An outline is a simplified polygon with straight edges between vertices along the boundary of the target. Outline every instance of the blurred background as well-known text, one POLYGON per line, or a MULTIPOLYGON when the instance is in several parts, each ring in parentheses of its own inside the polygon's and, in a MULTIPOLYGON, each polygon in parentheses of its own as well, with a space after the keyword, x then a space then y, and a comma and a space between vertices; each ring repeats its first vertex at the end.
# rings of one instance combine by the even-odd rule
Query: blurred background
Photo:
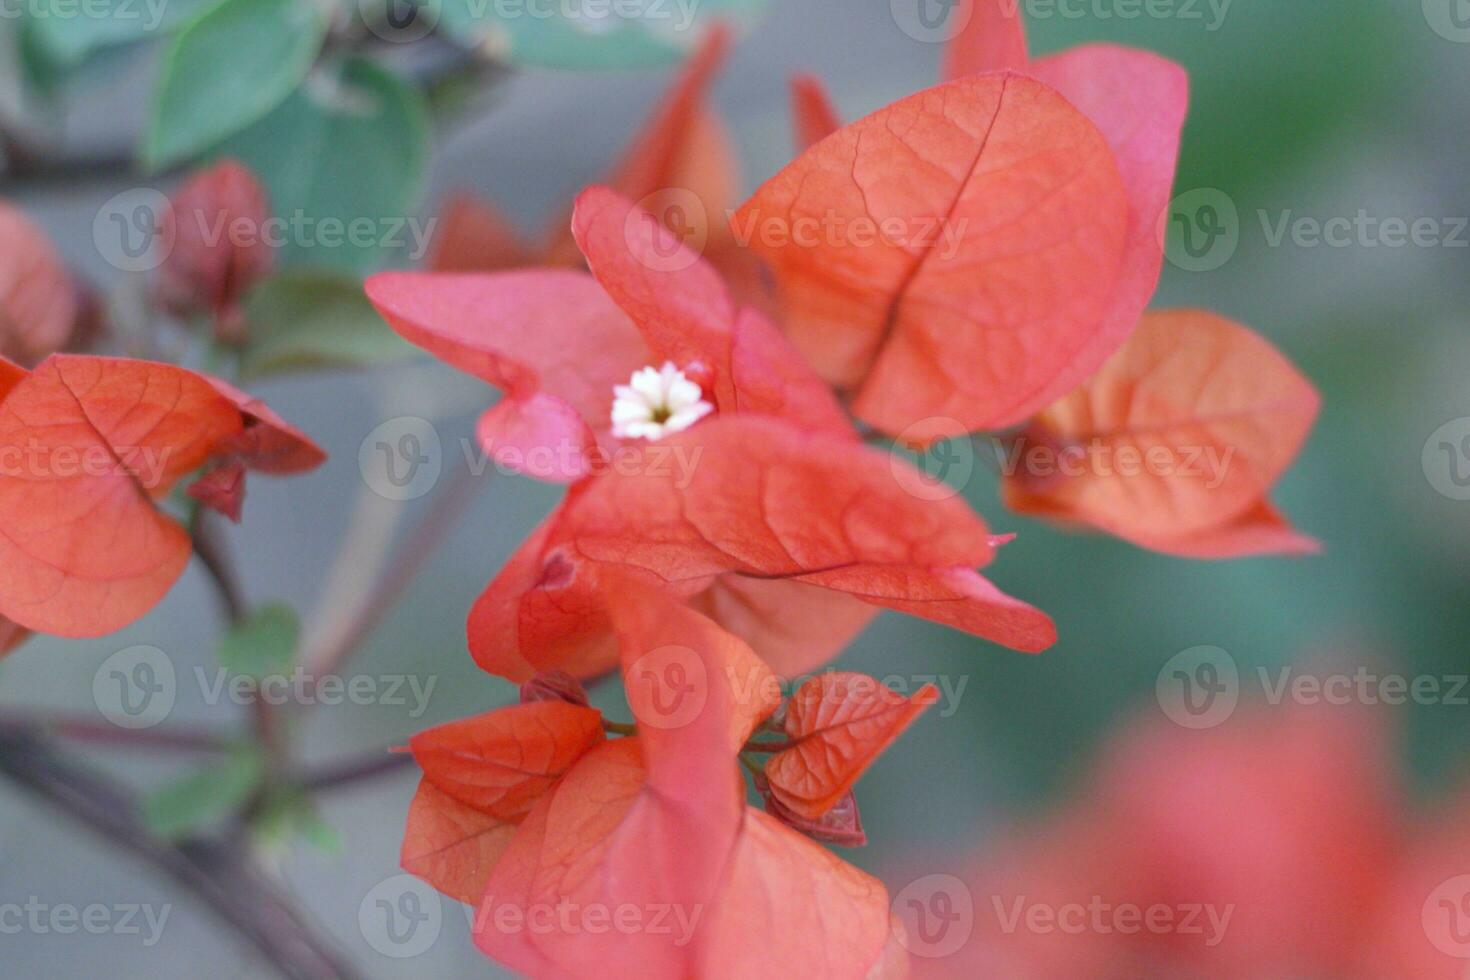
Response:
MULTIPOLYGON (((929 624, 885 614, 839 663, 911 684, 942 677, 945 697, 873 767, 858 793, 871 845, 844 857, 884 877, 892 894, 934 873, 970 882, 975 917, 994 919, 984 871, 1020 829, 1131 811, 1098 798, 1098 774, 1117 764, 1158 777, 1139 793, 1156 804, 1189 792, 1203 810, 1237 812, 1194 842, 1264 866, 1277 859, 1234 840, 1294 820, 1341 817, 1344 803, 1317 782, 1363 766, 1368 745, 1398 825, 1389 862, 1429 840, 1429 827, 1467 787, 1470 705, 1454 679, 1470 672, 1470 440, 1470 123, 1470 6, 1458 0, 1176 3, 1130 18, 1126 1, 1026 5, 1033 53, 1103 40, 1160 51, 1189 69, 1193 96, 1175 193, 1234 207, 1226 235, 1202 262, 1172 246, 1155 306, 1207 306, 1259 329, 1320 385, 1326 408, 1305 453, 1279 487, 1278 504, 1326 549, 1315 559, 1196 563, 1155 555, 1103 537, 1070 535, 1004 512, 982 459, 964 491, 996 530, 1021 533, 992 569, 997 584, 1054 615, 1062 636, 1054 650, 1029 658, 929 624), (1313 705, 1336 737, 1315 730, 1284 781, 1245 782, 1214 801, 1213 746, 1274 731, 1240 766, 1265 772, 1287 755, 1301 698, 1271 696, 1284 666, 1297 673, 1436 679, 1439 693, 1396 704, 1313 705), (1202 732, 1171 720, 1170 659, 1197 648, 1235 671, 1235 710, 1202 732), (1432 219, 1434 234, 1395 247, 1378 223, 1432 219), (1333 244, 1296 231, 1338 217, 1355 229, 1333 244)), ((333 557, 355 521, 379 528, 358 542, 368 556, 443 501, 435 492, 410 501, 386 501, 363 482, 358 451, 378 424, 403 415, 433 421, 446 481, 491 392, 473 380, 424 361, 376 371, 277 378, 251 387, 330 450, 331 462, 307 479, 253 484, 245 523, 231 538, 252 600, 285 599, 306 613, 332 598, 333 557)), ((512 687, 475 669, 464 649, 463 621, 474 596, 559 494, 528 480, 486 474, 468 515, 348 668, 348 676, 414 678, 428 692, 314 707, 302 721, 302 755, 320 763, 403 741, 411 732, 513 700, 512 687)), ((424 217, 458 189, 490 197, 526 229, 538 228, 613 160, 668 82, 673 66, 584 71, 523 66, 493 78, 493 94, 438 129, 415 198, 424 217)), ((251 951, 154 872, 4 784, 0 789, 0 902, 140 903, 172 909, 160 936, 0 932, 0 953, 9 976, 270 976, 251 951)), ((737 46, 713 93, 738 145, 746 192, 791 158, 787 79, 796 70, 822 75, 849 120, 935 81, 941 49, 900 29, 899 1, 774 0, 737 46)), ((276 857, 294 892, 366 976, 501 976, 474 949, 460 908, 435 904, 435 936, 406 955, 368 925, 375 900, 393 892, 403 820, 417 775, 405 770, 324 796, 321 812, 336 845, 282 844, 276 857)), ((142 643, 165 651, 179 678, 170 723, 225 727, 241 709, 208 702, 195 671, 213 672, 217 614, 203 578, 194 568, 159 609, 123 634, 90 643, 39 639, 0 664, 0 711, 49 710, 101 720, 93 680, 109 655, 142 643)), ((88 83, 67 81, 57 98, 61 145, 76 159, 106 158, 134 145, 159 59, 147 44, 85 60, 88 83)), ((8 179, 0 194, 39 221, 74 267, 103 286, 126 278, 94 244, 94 221, 115 194, 172 183, 86 167, 79 176, 8 179)), ((177 774, 177 759, 87 743, 78 749, 91 763, 144 788, 177 774)), ((1470 849, 1443 847, 1432 882, 1470 873, 1470 849)), ((1429 949, 1451 976, 1466 962, 1429 949)), ((1415 924, 1428 891, 1400 910, 1415 924)), ((1314 959, 1293 975, 1332 975, 1314 959)), ((1352 847, 1323 861, 1367 860, 1352 847)))

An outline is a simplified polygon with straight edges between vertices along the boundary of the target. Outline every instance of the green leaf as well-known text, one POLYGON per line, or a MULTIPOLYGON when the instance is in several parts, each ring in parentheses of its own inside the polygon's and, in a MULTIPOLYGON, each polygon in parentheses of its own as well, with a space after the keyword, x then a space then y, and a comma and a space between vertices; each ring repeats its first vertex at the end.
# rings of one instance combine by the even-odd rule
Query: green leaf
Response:
POLYGON ((694 4, 663 0, 637 0, 616 4, 537 3, 533 0, 444 0, 441 16, 443 26, 462 41, 486 49, 492 56, 518 65, 587 70, 633 68, 665 64, 679 59, 699 39, 700 27, 716 20, 737 24, 753 22, 769 0, 704 0, 694 4))
POLYGON ((341 838, 337 831, 323 819, 310 796, 298 788, 288 787, 273 794, 267 800, 253 828, 256 843, 262 850, 281 854, 299 837, 315 848, 327 854, 341 853, 341 838))
POLYGON ((155 835, 168 840, 184 837, 227 816, 244 803, 257 786, 263 771, 263 761, 254 749, 242 746, 210 765, 162 787, 146 797, 143 804, 143 819, 155 835))
POLYGON ((312 269, 283 272, 261 283, 246 297, 245 308, 249 344, 242 352, 239 367, 241 378, 249 380, 272 374, 323 367, 364 367, 412 357, 415 349, 398 337, 368 302, 359 278, 312 269))
POLYGON ((327 26, 316 4, 287 0, 227 0, 186 27, 173 41, 167 53, 143 151, 145 165, 154 170, 195 155, 262 118, 300 86, 321 49, 327 26))
POLYGON ((287 266, 313 266, 360 273, 378 266, 388 249, 413 250, 420 244, 413 232, 424 230, 415 217, 428 159, 429 119, 422 97, 414 87, 366 59, 352 58, 337 66, 324 67, 266 117, 220 146, 219 155, 238 158, 259 174, 269 192, 275 213, 287 222, 286 245, 279 256, 287 266), (354 224, 365 228, 366 235, 352 234, 354 224))
POLYGON ((298 616, 292 608, 282 603, 271 603, 260 607, 244 621, 232 627, 220 642, 217 653, 220 664, 232 673, 257 679, 289 670, 295 661, 300 631, 298 616))
POLYGON ((90 0, 79 9, 76 0, 31 0, 27 8, 27 29, 33 41, 54 65, 67 70, 79 65, 92 53, 104 49, 167 36, 182 25, 219 4, 222 0, 168 0, 162 3, 149 3, 142 0, 90 0))

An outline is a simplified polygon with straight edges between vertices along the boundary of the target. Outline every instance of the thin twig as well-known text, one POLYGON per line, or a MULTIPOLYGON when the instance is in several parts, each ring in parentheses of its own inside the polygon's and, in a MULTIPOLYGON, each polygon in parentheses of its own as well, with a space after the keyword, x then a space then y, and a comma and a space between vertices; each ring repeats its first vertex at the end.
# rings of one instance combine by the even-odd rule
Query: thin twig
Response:
POLYGON ((123 850, 139 856, 195 895, 225 924, 241 935, 287 980, 351 980, 359 974, 329 942, 317 935, 294 904, 251 863, 245 852, 230 843, 200 840, 169 844, 153 838, 138 816, 136 801, 128 793, 105 778, 75 765, 33 732, 0 730, 0 773, 123 850))
POLYGON ((0 732, 45 731, 66 739, 107 744, 122 747, 165 749, 189 752, 226 752, 231 746, 231 740, 224 735, 198 730, 174 728, 154 729, 125 729, 109 724, 85 719, 29 712, 18 714, 8 712, 0 717, 0 732))
POLYGON ((323 791, 410 769, 415 764, 412 754, 387 750, 380 750, 368 756, 331 764, 304 773, 297 779, 300 786, 313 791, 323 791))

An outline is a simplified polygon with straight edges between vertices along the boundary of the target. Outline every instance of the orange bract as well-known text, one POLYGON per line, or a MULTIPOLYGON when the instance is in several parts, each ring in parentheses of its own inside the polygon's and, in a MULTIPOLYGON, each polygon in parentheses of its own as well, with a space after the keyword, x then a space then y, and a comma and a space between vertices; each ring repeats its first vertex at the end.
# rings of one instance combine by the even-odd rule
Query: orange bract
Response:
POLYGON ((799 349, 827 380, 855 392, 854 413, 879 429, 921 443, 952 433, 954 418, 967 430, 1013 425, 1065 392, 1067 373, 1098 332, 1113 296, 1126 238, 1128 200, 1114 157, 1097 128, 1053 90, 1026 76, 1004 73, 957 80, 899 101, 829 136, 763 185, 735 216, 736 233, 769 263, 776 277, 788 332, 799 349))
MULTIPOLYGON (((810 602, 813 587, 954 626, 1018 649, 1037 652, 1055 641, 1054 627, 1044 614, 1001 593, 973 570, 990 562, 995 550, 989 530, 960 498, 925 501, 906 492, 907 465, 852 441, 807 433, 771 419, 735 415, 710 420, 652 445, 634 466, 601 475, 575 486, 564 505, 527 541, 477 601, 469 620, 470 650, 484 669, 516 680, 553 667, 586 677, 608 670, 614 658, 600 573, 611 568, 631 569, 683 596, 695 596, 727 581, 738 589, 753 580, 761 592, 761 606, 738 614, 746 638, 766 660, 785 672, 809 669, 829 659, 857 626, 846 609, 836 638, 829 632, 823 604, 810 602), (801 605, 786 609, 775 590, 795 586, 801 605)), ((725 603, 714 601, 704 607, 717 612, 725 603)))
POLYGON ((464 903, 475 904, 483 898, 485 881, 515 833, 516 825, 463 803, 423 779, 410 806, 400 858, 402 868, 428 882, 440 891, 464 903))
POLYGON ((1150 313, 1127 343, 1093 378, 1038 416, 1014 448, 1004 485, 1007 502, 1019 511, 1099 528, 1146 547, 1197 557, 1225 557, 1267 551, 1308 550, 1310 542, 1286 528, 1265 497, 1299 452, 1321 404, 1316 390, 1277 350, 1245 327, 1212 314, 1192 310, 1150 313))
POLYGON ((785 732, 797 744, 770 757, 764 769, 774 794, 787 807, 804 818, 819 819, 845 796, 871 763, 937 698, 937 689, 929 685, 907 698, 863 674, 833 673, 809 679, 792 695, 785 721, 785 732))
POLYGON ((518 822, 540 796, 582 756, 603 739, 602 715, 594 709, 552 700, 502 708, 471 718, 442 725, 414 736, 411 742, 412 753, 430 783, 457 800, 501 821, 518 822))
POLYGON ((0 461, 6 476, 0 483, 0 614, 31 630, 68 636, 96 636, 116 630, 143 615, 166 593, 186 565, 191 549, 186 531, 154 506, 181 478, 216 458, 237 457, 250 467, 260 458, 269 472, 297 472, 318 465, 324 454, 256 402, 245 409, 210 379, 167 364, 57 354, 14 383, 0 405, 0 461), (275 447, 273 453, 254 455, 260 444, 275 447), (260 442, 241 439, 256 431, 260 442))

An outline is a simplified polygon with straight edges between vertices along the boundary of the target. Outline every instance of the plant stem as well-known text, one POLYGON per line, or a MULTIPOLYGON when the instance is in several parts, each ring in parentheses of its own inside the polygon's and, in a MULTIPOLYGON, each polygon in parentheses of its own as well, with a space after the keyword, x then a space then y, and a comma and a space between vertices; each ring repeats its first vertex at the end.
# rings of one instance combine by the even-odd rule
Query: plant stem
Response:
POLYGON ((140 820, 134 798, 105 778, 73 764, 33 731, 0 730, 0 774, 82 823, 104 839, 150 863, 192 893, 244 939, 286 980, 352 980, 359 974, 328 941, 315 934, 295 905, 251 863, 246 853, 233 843, 195 840, 170 845, 154 839, 140 820))
POLYGON ((228 751, 231 743, 227 737, 202 730, 169 729, 127 729, 86 719, 26 713, 0 715, 0 732, 35 731, 50 732, 61 738, 114 745, 120 747, 152 748, 192 752, 213 752, 228 751))
POLYGON ((302 774, 297 781, 304 788, 314 791, 328 790, 408 769, 414 765, 413 756, 406 752, 380 750, 367 756, 327 765, 302 774))

